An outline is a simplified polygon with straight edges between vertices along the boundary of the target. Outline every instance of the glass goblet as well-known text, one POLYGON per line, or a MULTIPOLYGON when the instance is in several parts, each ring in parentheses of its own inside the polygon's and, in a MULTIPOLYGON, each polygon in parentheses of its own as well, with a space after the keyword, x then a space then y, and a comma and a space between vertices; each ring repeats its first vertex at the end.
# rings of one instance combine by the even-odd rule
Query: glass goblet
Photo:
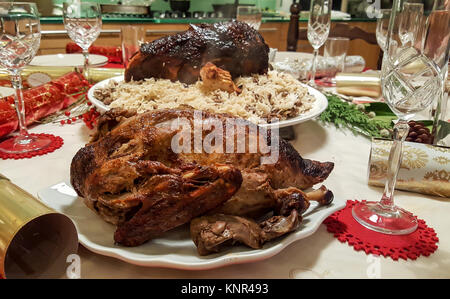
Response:
POLYGON ((382 51, 384 51, 386 42, 386 38, 388 29, 390 16, 391 12, 391 9, 381 9, 377 19, 376 34, 376 36, 377 42, 382 51))
POLYGON ((11 83, 15 90, 14 97, 14 104, 17 114, 18 120, 19 134, 0 143, 0 151, 13 154, 25 153, 46 148, 52 142, 49 138, 42 135, 33 135, 29 134, 26 125, 25 105, 22 90, 22 84, 21 71, 23 67, 29 64, 39 49, 40 43, 40 25, 38 9, 34 3, 14 2, 0 2, 0 65, 9 71, 11 78, 11 83))
POLYGON ((84 74, 87 79, 87 70, 89 66, 89 48, 98 37, 100 33, 102 25, 101 10, 99 3, 89 2, 75 2, 73 3, 64 3, 63 8, 63 15, 64 25, 70 38, 79 46, 81 47, 84 58, 84 74))
POLYGON ((310 79, 308 84, 312 86, 316 86, 315 81, 317 62, 318 51, 320 47, 324 44, 328 37, 330 29, 331 23, 331 18, 332 0, 311 0, 310 12, 309 16, 307 33, 307 37, 309 42, 313 48, 313 60, 312 62, 310 79))
MULTIPOLYGON (((438 30, 432 26, 427 25, 423 49, 411 46, 398 47, 401 38, 398 30, 394 30, 396 20, 402 14, 401 0, 394 0, 389 26, 381 73, 381 80, 383 96, 391 109, 400 118, 394 127, 394 138, 388 162, 387 180, 382 198, 379 202, 361 202, 353 207, 352 214, 359 223, 368 228, 381 233, 397 235, 408 234, 415 231, 418 225, 416 217, 406 210, 394 205, 394 190, 401 161, 402 143, 408 135, 409 127, 407 121, 413 117, 418 112, 422 111, 430 105, 434 99, 440 97, 443 91, 444 80, 442 75, 449 58, 450 43, 449 38, 450 34, 448 30, 438 30)), ((435 16, 444 27, 448 29, 450 24, 450 2, 445 0, 435 0, 435 5, 430 17, 435 16)))
POLYGON ((401 12, 398 16, 399 16, 399 37, 401 44, 403 47, 409 44, 414 44, 416 39, 420 24, 421 17, 423 14, 423 3, 404 3, 403 8, 401 12))

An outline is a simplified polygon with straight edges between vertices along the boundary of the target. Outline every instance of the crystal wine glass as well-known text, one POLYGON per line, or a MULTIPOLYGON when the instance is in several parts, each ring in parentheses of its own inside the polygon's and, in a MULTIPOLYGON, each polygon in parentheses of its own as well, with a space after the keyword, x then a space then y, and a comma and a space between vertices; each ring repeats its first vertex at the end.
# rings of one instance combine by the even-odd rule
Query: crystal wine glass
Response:
POLYGON ((87 70, 89 66, 89 54, 88 49, 98 37, 100 33, 102 25, 101 10, 99 3, 83 2, 75 2, 73 3, 64 3, 63 10, 64 20, 64 24, 69 36, 77 45, 81 47, 84 58, 84 72, 87 78, 87 70))
POLYGON ((423 14, 423 3, 407 3, 406 1, 403 5, 403 9, 399 15, 399 36, 402 46, 405 47, 409 43, 414 43, 417 36, 417 31, 418 33, 421 17, 423 14))
POLYGON ((312 86, 315 86, 315 78, 317 62, 318 51, 320 47, 324 44, 328 37, 330 29, 331 22, 331 18, 332 0, 311 0, 310 12, 309 16, 307 34, 308 40, 314 50, 313 53, 312 69, 311 70, 310 81, 307 83, 312 86))
POLYGON ((352 212, 355 219, 365 227, 382 233, 399 235, 413 232, 417 227, 417 219, 409 212, 394 205, 394 192, 397 176, 401 161, 402 143, 408 135, 409 127, 407 121, 413 117, 416 113, 423 110, 429 106, 433 100, 441 95, 443 91, 444 80, 442 73, 449 58, 450 43, 449 39, 450 33, 448 29, 450 25, 450 0, 435 0, 435 4, 430 16, 439 26, 433 28, 431 20, 427 25, 423 50, 412 45, 404 47, 397 47, 393 41, 400 42, 400 34, 394 28, 395 21, 402 12, 401 0, 394 0, 390 21, 382 67, 381 78, 383 97, 399 119, 394 128, 394 139, 389 158, 388 165, 387 180, 382 198, 379 202, 362 202, 354 206, 352 212))
POLYGON ((33 134, 29 134, 26 126, 25 105, 22 90, 22 84, 21 71, 23 67, 30 63, 38 50, 40 45, 40 25, 38 9, 34 3, 12 2, 0 2, 0 65, 9 71, 11 78, 11 83, 15 90, 14 104, 18 118, 19 134, 0 143, 0 151, 13 154, 25 153, 46 148, 51 143, 51 139, 43 135, 33 134))
POLYGON ((389 24, 389 20, 391 12, 391 9, 381 9, 377 19, 376 34, 377 43, 383 52, 385 47, 386 42, 386 38, 389 24))

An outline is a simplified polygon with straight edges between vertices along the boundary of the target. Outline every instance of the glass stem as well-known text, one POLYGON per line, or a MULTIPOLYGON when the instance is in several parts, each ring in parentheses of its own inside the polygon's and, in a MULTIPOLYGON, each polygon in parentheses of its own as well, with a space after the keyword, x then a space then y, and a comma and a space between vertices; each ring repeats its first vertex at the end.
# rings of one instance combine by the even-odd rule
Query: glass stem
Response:
POLYGON ((18 118, 19 130, 19 135, 28 140, 29 134, 26 127, 25 106, 22 89, 21 69, 15 69, 11 71, 11 83, 15 90, 15 94, 14 101, 18 118))
POLYGON ((313 53, 312 68, 311 67, 310 82, 309 80, 310 85, 315 85, 316 68, 318 52, 318 49, 314 49, 313 53))
POLYGON ((345 72, 345 65, 346 55, 345 53, 342 57, 341 55, 341 59, 339 69, 340 67, 339 72, 345 72))
POLYGON ((398 173, 401 164, 402 156, 402 143, 406 138, 409 131, 409 127, 408 123, 404 120, 399 120, 394 127, 393 140, 394 138, 393 144, 389 156, 388 165, 387 180, 385 186, 384 192, 380 204, 386 209, 394 209, 394 191, 398 173))
POLYGON ((85 78, 89 81, 88 75, 89 61, 89 53, 88 49, 83 49, 84 63, 83 74, 85 78))

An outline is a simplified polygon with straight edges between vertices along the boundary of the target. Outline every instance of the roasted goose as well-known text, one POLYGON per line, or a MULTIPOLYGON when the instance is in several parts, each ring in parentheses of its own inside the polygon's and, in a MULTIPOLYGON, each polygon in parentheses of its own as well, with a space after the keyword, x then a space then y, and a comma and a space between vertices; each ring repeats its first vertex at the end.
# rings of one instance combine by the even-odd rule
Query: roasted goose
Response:
MULTIPOLYGON (((301 214, 308 206, 310 200, 316 200, 323 204, 329 204, 333 194, 324 188, 316 193, 306 194, 301 191, 325 180, 333 169, 333 162, 324 163, 303 159, 288 142, 280 139, 273 143, 273 134, 262 135, 255 125, 244 120, 225 115, 184 109, 180 110, 158 110, 132 116, 133 112, 121 110, 112 110, 100 117, 97 134, 92 141, 78 152, 73 159, 71 167, 71 182, 78 194, 85 199, 86 204, 106 220, 118 226, 114 238, 116 242, 126 246, 139 245, 199 216, 215 217, 215 214, 225 214, 246 219, 264 231, 264 238, 259 237, 259 244, 296 228, 301 219, 301 214), (278 155, 273 164, 262 164, 262 158, 269 157, 272 153, 251 152, 249 148, 252 137, 256 140, 267 140, 269 146, 278 145, 278 155), (225 129, 221 139, 215 139, 213 152, 201 146, 218 127, 225 129), (263 215, 272 210, 275 215, 259 224, 253 220, 263 215), (200 148, 195 133, 199 116, 203 124, 200 128, 200 148), (188 145, 181 151, 173 145, 181 142, 188 145), (187 131, 178 125, 180 120, 193 131, 187 131), (227 147, 234 140, 233 147, 227 147), (244 145, 244 152, 238 151, 244 145)), ((204 225, 197 226, 194 220, 191 226, 195 243, 203 246, 198 253, 205 254, 216 250, 225 242, 206 242, 207 234, 194 232, 207 230, 204 225)), ((215 223, 215 218, 205 218, 215 223)))
POLYGON ((315 191, 304 193, 296 188, 288 188, 279 190, 267 195, 274 199, 273 208, 274 216, 268 218, 260 221, 259 223, 248 217, 237 216, 232 214, 228 215, 222 213, 207 215, 196 218, 191 221, 190 226, 191 235, 200 255, 206 255, 215 252, 219 252, 224 246, 239 243, 244 244, 252 248, 261 248, 264 243, 294 230, 297 229, 302 219, 301 214, 309 208, 310 201, 317 201, 321 204, 329 204, 333 199, 333 194, 323 186, 315 191))
POLYGON ((192 25, 187 31, 158 39, 154 41, 141 45, 140 50, 131 60, 125 72, 125 80, 130 82, 131 78, 136 81, 151 77, 169 79, 190 84, 198 81, 200 69, 208 62, 214 63, 217 67, 229 71, 233 78, 244 75, 257 74, 265 74, 268 69, 268 58, 269 48, 260 34, 249 25, 238 21, 233 21, 221 23, 192 25))

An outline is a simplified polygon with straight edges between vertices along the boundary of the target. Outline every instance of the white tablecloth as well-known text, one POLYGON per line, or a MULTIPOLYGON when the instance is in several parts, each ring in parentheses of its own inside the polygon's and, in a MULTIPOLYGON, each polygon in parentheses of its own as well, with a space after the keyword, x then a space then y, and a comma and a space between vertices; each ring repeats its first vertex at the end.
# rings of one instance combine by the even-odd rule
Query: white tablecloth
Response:
MULTIPOLYGON (((429 257, 420 257, 414 261, 394 261, 390 258, 368 256, 362 251, 357 252, 347 244, 339 242, 328 232, 323 224, 316 233, 291 245, 277 255, 267 260, 247 264, 233 265, 221 268, 203 271, 192 271, 135 266, 119 260, 95 254, 80 246, 79 253, 81 260, 81 278, 271 278, 370 278, 374 277, 389 278, 450 278, 450 238, 448 232, 450 228, 450 201, 442 198, 427 196, 420 194, 397 191, 395 202, 425 220, 437 233, 440 240, 438 250, 429 257)), ((348 131, 341 131, 329 126, 324 127, 314 120, 295 126, 297 137, 293 144, 303 157, 325 161, 335 162, 335 169, 325 182, 326 186, 334 192, 336 198, 378 200, 382 193, 382 189, 367 186, 367 168, 370 146, 370 140, 360 136, 356 136, 348 131)), ((9 178, 17 185, 36 196, 38 191, 54 184, 68 179, 71 160, 74 155, 88 140, 89 130, 81 123, 69 125, 50 124, 36 126, 30 131, 50 133, 60 136, 64 139, 64 146, 52 153, 44 156, 21 160, 0 160, 0 172, 9 178)))

